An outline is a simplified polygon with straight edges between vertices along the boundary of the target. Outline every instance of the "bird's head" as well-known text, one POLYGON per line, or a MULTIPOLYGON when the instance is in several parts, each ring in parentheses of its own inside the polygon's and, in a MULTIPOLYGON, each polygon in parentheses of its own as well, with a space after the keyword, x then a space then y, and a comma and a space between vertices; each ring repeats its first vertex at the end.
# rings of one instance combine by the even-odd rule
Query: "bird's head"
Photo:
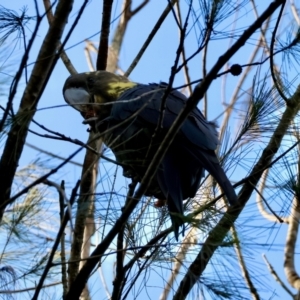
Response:
POLYGON ((89 72, 76 74, 69 77, 66 81, 63 88, 63 95, 66 102, 80 112, 86 118, 102 115, 102 117, 106 117, 110 112, 112 103, 117 100, 124 91, 136 85, 136 83, 130 82, 126 77, 118 75, 105 71, 97 71, 95 72, 89 72))

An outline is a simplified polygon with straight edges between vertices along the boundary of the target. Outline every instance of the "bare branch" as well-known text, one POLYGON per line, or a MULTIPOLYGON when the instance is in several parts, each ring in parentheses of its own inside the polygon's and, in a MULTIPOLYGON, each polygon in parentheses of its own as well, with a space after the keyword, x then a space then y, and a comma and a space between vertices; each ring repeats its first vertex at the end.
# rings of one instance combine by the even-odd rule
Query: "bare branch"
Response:
POLYGON ((5 208, 8 202, 6 200, 10 198, 11 188, 14 177, 25 142, 29 125, 33 117, 39 100, 55 64, 57 60, 56 57, 57 46, 61 38, 70 12, 72 8, 73 1, 60 1, 56 7, 55 18, 46 35, 38 55, 37 61, 34 66, 28 83, 22 97, 19 110, 16 115, 7 138, 0 163, 0 179, 1 183, 0 190, 1 219, 5 208))
POLYGON ((86 46, 84 50, 85 55, 89 70, 91 71, 95 71, 95 68, 93 64, 91 55, 91 51, 95 51, 94 50, 95 47, 94 47, 93 43, 87 40, 86 42, 86 46))
MULTIPOLYGON (((265 37, 264 36, 265 33, 269 27, 270 22, 271 18, 267 18, 264 28, 262 30, 261 35, 257 43, 256 44, 254 49, 250 56, 245 68, 243 68, 243 72, 239 79, 239 80, 236 86, 229 102, 229 104, 223 103, 223 105, 225 109, 225 116, 220 127, 220 140, 222 141, 224 137, 231 113, 238 99, 238 94, 240 91, 243 84, 248 76, 249 73, 253 66, 254 59, 255 59, 263 41, 265 37)), ((216 119, 220 118, 218 116, 216 119)))
POLYGON ((300 25, 300 19, 295 5, 294 0, 290 0, 291 4, 290 6, 292 11, 292 13, 294 17, 294 18, 296 21, 299 27, 300 25))
MULTIPOLYGON (((182 281, 176 294, 174 299, 182 299, 190 290, 197 280, 202 274, 215 251, 226 235, 232 225, 240 214, 251 195, 256 185, 262 176, 264 169, 268 167, 279 148, 282 140, 288 129, 290 122, 294 119, 300 108, 300 85, 293 97, 289 100, 289 104, 286 108, 278 125, 274 132, 274 133, 268 144, 262 153, 258 161, 253 168, 246 182, 242 188, 238 196, 239 202, 239 206, 235 207, 230 207, 226 213, 210 233, 197 257, 193 262, 189 268, 189 270, 182 281)), ((280 5, 280 0, 275 4, 280 5)))
POLYGON ((174 263, 168 280, 166 283, 162 293, 159 299, 162 300, 167 300, 171 289, 173 288, 173 285, 179 273, 180 269, 183 264, 188 253, 188 251, 193 245, 197 244, 197 229, 196 227, 192 227, 186 234, 180 246, 175 258, 175 263, 174 263))
MULTIPOLYGON (((60 54, 60 56, 63 62, 70 73, 72 75, 77 73, 76 69, 75 68, 64 50, 62 50, 60 54)), ((43 0, 46 13, 49 24, 51 25, 54 19, 54 17, 52 11, 52 5, 50 2, 50 0, 43 0)), ((60 42, 59 42, 57 47, 58 49, 62 46, 60 42)))
POLYGON ((300 212, 300 205, 298 197, 296 195, 293 200, 291 212, 290 213, 288 230, 287 235, 285 251, 284 260, 284 270, 288 281, 295 289, 300 290, 300 278, 296 271, 295 266, 295 250, 298 232, 299 228, 300 212))
POLYGON ((43 183, 50 175, 54 174, 65 165, 76 155, 83 149, 81 148, 80 148, 77 150, 65 160, 60 164, 56 167, 30 184, 22 190, 0 205, 0 209, 4 208, 3 207, 3 206, 7 206, 8 204, 12 203, 18 198, 29 191, 30 189, 40 183, 43 183))
POLYGON ((294 296, 290 289, 288 288, 280 278, 277 273, 273 267, 269 262, 267 259, 267 258, 264 253, 263 256, 262 254, 263 258, 264 259, 267 266, 271 274, 274 278, 284 289, 288 294, 294 298, 294 296))
MULTIPOLYGON (((93 151, 87 151, 82 172, 82 181, 80 193, 86 196, 81 196, 78 201, 78 209, 76 219, 74 234, 74 241, 72 245, 71 252, 70 261, 75 262, 69 265, 69 281, 70 285, 74 280, 79 270, 84 266, 85 262, 83 261, 79 264, 80 258, 84 258, 89 254, 90 250, 89 234, 95 230, 89 224, 93 223, 91 215, 93 208, 94 192, 96 187, 95 183, 97 174, 96 170, 98 165, 99 156, 94 153, 101 153, 102 141, 98 135, 91 132, 87 144, 95 150, 93 151), (85 254, 80 251, 84 249, 85 254), (89 210, 85 209, 90 206, 89 210)), ((125 18, 126 14, 130 9, 129 1, 124 1, 126 9, 121 18, 113 39, 112 47, 108 48, 109 31, 110 25, 112 2, 114 2, 110 0, 103 1, 103 15, 99 48, 96 65, 98 70, 104 70, 106 69, 111 72, 115 72, 117 65, 117 60, 127 25, 130 18, 125 18)), ((87 44, 88 49, 92 51, 96 51, 94 46, 90 41, 87 44)), ((87 59, 91 69, 93 68, 91 59, 87 59)), ((84 294, 88 295, 87 286, 84 289, 84 294)))
MULTIPOLYGON (((188 66, 186 62, 186 57, 184 44, 183 43, 181 53, 183 65, 184 65, 183 69, 185 78, 185 82, 187 86, 188 90, 188 94, 191 95, 192 93, 191 80, 190 78, 188 66)), ((182 20, 180 6, 178 1, 176 1, 175 6, 177 18, 181 28, 182 28, 182 20)), ((181 32, 179 29, 179 37, 180 39, 181 32)))
MULTIPOLYGON (((41 153, 43 153, 51 157, 53 157, 57 159, 65 161, 66 157, 59 156, 51 152, 45 150, 34 145, 30 143, 26 142, 26 146, 27 146, 41 153)), ((75 161, 71 160, 70 159, 69 163, 79 167, 83 167, 81 166, 83 165, 75 161)))
MULTIPOLYGON (((67 293, 68 289, 68 285, 67 270, 65 263, 67 261, 66 259, 65 240, 65 236, 66 235, 62 234, 60 243, 61 245, 61 253, 60 253, 62 265, 61 267, 62 273, 63 296, 64 297, 67 293)), ((60 214, 60 226, 63 226, 64 210, 65 205, 64 198, 64 197, 60 191, 59 194, 60 214)), ((60 187, 61 191, 65 191, 65 185, 64 181, 62 181, 60 187)), ((69 201, 68 202, 68 208, 70 216, 70 221, 72 220, 71 215, 71 205, 69 201)))
POLYGON ((284 2, 279 13, 279 15, 277 19, 275 27, 273 31, 272 36, 270 48, 270 65, 271 75, 275 86, 278 92, 279 93, 283 100, 288 101, 288 99, 285 95, 283 89, 282 91, 282 86, 279 86, 280 81, 278 75, 275 74, 276 69, 274 65, 274 50, 276 33, 282 16, 285 5, 285 2, 284 2))
MULTIPOLYGON (((52 248, 49 256, 48 261, 44 269, 43 273, 37 286, 34 294, 32 298, 32 300, 37 300, 38 298, 39 293, 43 287, 43 284, 50 269, 51 268, 53 259, 59 244, 60 243, 62 234, 64 234, 64 230, 70 218, 69 219, 70 213, 69 215, 68 209, 65 214, 61 225, 57 235, 56 239, 52 248)), ((77 192, 80 184, 80 181, 78 181, 72 191, 72 194, 70 198, 70 203, 72 206, 75 201, 77 192)))
POLYGON ((272 209, 268 203, 264 198, 263 196, 263 192, 265 188, 266 182, 267 176, 268 178, 269 169, 266 169, 263 174, 260 183, 259 188, 257 189, 254 187, 257 192, 256 201, 258 208, 263 217, 264 217, 270 221, 274 222, 278 222, 283 223, 283 222, 288 224, 289 222, 288 218, 282 218, 277 215, 272 209), (273 214, 269 214, 265 209, 263 205, 263 201, 265 203, 268 208, 272 213, 273 214))
POLYGON ((149 1, 150 0, 145 0, 133 10, 131 10, 131 17, 138 13, 143 7, 144 9, 144 7, 149 1))
MULTIPOLYGON (((11 294, 22 293, 30 291, 36 290, 37 287, 35 286, 31 287, 17 290, 0 290, 0 294, 11 294)), ((60 282, 56 282, 48 284, 42 286, 41 288, 43 289, 45 288, 54 286, 59 285, 62 283, 60 282)))
MULTIPOLYGON (((122 290, 122 288, 125 284, 125 274, 126 274, 124 265, 124 258, 126 254, 126 246, 125 249, 123 245, 124 243, 124 235, 125 223, 120 229, 119 233, 117 237, 117 245, 116 266, 116 274, 113 282, 114 288, 113 288, 111 300, 116 300, 120 299, 122 290)), ((124 207, 126 207, 128 203, 126 203, 130 200, 134 193, 135 187, 136 189, 137 182, 132 182, 129 186, 125 204, 124 207)))
POLYGON ((241 269, 243 275, 246 283, 249 288, 251 294, 253 299, 255 300, 259 300, 261 299, 256 288, 255 287, 249 273, 245 262, 244 259, 242 251, 238 238, 238 235, 235 227, 234 224, 231 228, 232 234, 233 232, 233 237, 235 240, 236 241, 234 245, 238 259, 241 269))
MULTIPOLYGON (((80 188, 80 196, 77 202, 77 210, 74 229, 74 233, 73 234, 74 238, 71 249, 70 259, 73 263, 69 265, 68 271, 69 277, 68 277, 70 287, 76 277, 79 270, 79 262, 81 257, 83 246, 84 239, 84 235, 87 219, 86 221, 87 216, 91 214, 93 205, 95 186, 99 155, 93 153, 87 149, 83 165, 81 179, 82 180, 80 188)), ((87 144, 91 147, 97 152, 101 149, 102 145, 102 139, 95 139, 95 134, 91 132, 87 144)))
POLYGON ((96 65, 96 69, 99 70, 106 70, 107 64, 108 51, 109 39, 110 27, 111 17, 111 13, 113 0, 104 0, 103 3, 102 23, 101 28, 100 40, 99 45, 99 50, 96 65))
POLYGON ((110 49, 110 53, 108 54, 113 57, 108 61, 108 66, 110 70, 114 69, 115 71, 117 63, 123 40, 127 26, 131 18, 141 10, 150 1, 148 0, 144 0, 138 7, 133 10, 132 9, 132 1, 130 0, 125 0, 123 1, 122 10, 122 14, 120 18, 119 22, 113 37, 110 49))

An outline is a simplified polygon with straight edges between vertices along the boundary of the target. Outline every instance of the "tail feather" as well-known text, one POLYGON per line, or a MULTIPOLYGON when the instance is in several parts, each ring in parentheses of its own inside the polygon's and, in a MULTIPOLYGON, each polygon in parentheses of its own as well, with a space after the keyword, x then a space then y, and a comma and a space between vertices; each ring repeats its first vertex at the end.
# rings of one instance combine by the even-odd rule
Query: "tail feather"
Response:
POLYGON ((212 151, 207 151, 200 149, 197 151, 193 151, 187 147, 186 150, 192 155, 200 162, 204 169, 206 169, 215 179, 225 194, 230 205, 235 205, 238 201, 236 193, 224 171, 220 165, 218 160, 214 152, 212 151))
POLYGON ((215 163, 211 163, 211 169, 207 171, 211 172, 210 173, 216 180, 225 194, 230 205, 234 205, 237 204, 238 201, 237 196, 234 189, 231 184, 224 171, 220 165, 215 163))
POLYGON ((167 201, 168 205, 168 209, 170 214, 170 218, 171 220, 174 233, 176 241, 178 241, 179 235, 179 230, 182 225, 182 235, 184 235, 185 228, 183 216, 183 213, 178 212, 176 206, 174 205, 175 203, 174 199, 168 197, 167 201))

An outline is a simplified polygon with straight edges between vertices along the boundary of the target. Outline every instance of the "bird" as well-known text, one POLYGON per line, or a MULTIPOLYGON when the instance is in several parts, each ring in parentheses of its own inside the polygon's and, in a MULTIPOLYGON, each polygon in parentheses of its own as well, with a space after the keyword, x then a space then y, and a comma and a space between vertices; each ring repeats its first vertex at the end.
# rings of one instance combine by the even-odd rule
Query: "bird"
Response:
MULTIPOLYGON (((122 166, 124 176, 140 182, 145 174, 154 156, 176 118, 186 105, 187 97, 180 92, 174 89, 165 95, 168 85, 162 82, 158 83, 143 84, 130 81, 127 77, 104 71, 96 71, 71 75, 66 81, 63 88, 63 95, 66 102, 81 113, 84 118, 88 120, 93 120, 94 129, 102 134, 103 141, 112 151, 116 158, 116 162, 122 166), (162 106, 162 101, 166 102, 162 106)), ((183 228, 182 232, 184 235, 184 217, 183 200, 194 197, 201 185, 205 170, 211 174, 223 191, 230 205, 236 205, 238 201, 235 191, 219 162, 215 151, 219 144, 218 135, 215 124, 208 121, 196 106, 189 114, 178 131, 160 163, 156 168, 155 174, 144 196, 152 196, 158 199, 158 206, 165 202, 167 203, 173 230, 177 241, 179 236, 179 228, 183 228)))

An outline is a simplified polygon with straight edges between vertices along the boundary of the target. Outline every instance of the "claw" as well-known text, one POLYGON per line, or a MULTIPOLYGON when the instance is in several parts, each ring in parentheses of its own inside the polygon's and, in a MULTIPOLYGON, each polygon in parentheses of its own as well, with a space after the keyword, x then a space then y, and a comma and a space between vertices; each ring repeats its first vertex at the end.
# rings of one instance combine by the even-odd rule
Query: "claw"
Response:
POLYGON ((157 199, 157 200, 154 204, 154 205, 156 208, 160 208, 166 205, 167 204, 167 200, 165 199, 157 199))

